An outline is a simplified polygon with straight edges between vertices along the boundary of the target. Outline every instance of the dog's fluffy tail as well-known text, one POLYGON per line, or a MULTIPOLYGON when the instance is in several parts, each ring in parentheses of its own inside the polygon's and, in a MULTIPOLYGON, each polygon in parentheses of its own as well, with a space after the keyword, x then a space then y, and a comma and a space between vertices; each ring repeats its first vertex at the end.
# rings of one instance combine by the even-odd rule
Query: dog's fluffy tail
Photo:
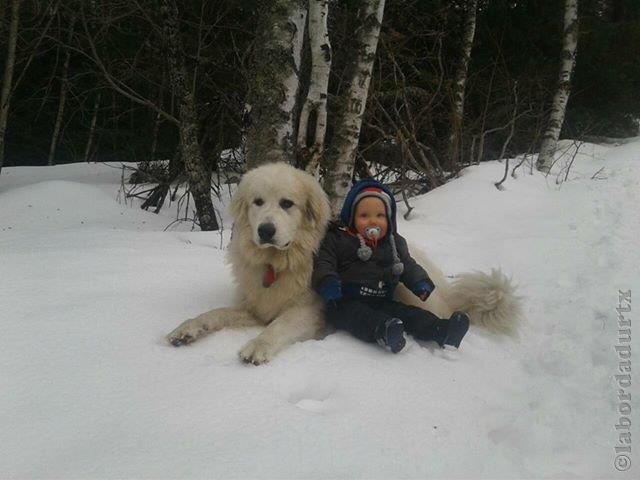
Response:
POLYGON ((490 274, 482 272, 476 272, 459 274, 452 283, 447 294, 447 302, 450 308, 455 311, 463 311, 468 314, 472 323, 481 326, 494 333, 504 334, 513 336, 517 334, 518 327, 522 317, 522 298, 515 293, 517 289, 510 278, 503 274, 500 269, 492 269, 490 274))

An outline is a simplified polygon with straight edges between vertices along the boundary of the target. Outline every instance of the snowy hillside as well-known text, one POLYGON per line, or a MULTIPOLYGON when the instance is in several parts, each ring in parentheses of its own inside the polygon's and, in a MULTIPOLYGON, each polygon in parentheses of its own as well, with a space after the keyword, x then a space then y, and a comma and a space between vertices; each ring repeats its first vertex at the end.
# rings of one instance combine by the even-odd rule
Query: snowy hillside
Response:
MULTIPOLYGON (((518 340, 500 340, 472 327, 458 352, 408 340, 406 349, 397 356, 341 333, 294 345, 269 364, 257 368, 239 363, 236 352, 259 330, 224 331, 184 348, 172 348, 163 336, 183 320, 209 309, 228 305, 232 289, 224 249, 229 234, 192 232, 187 224, 163 231, 176 214, 170 208, 157 215, 117 201, 121 172, 116 165, 80 164, 37 168, 3 168, 0 185, 0 478, 415 478, 640 478, 640 407, 634 399, 631 468, 622 474, 614 467, 620 387, 613 377, 618 373, 618 289, 640 294, 640 140, 616 147, 582 145, 565 182, 557 186, 554 173, 547 178, 524 167, 498 191, 492 184, 503 176, 503 163, 492 162, 466 169, 460 178, 411 202, 415 208, 409 221, 400 220, 399 231, 426 251, 447 274, 500 267, 519 283, 527 318, 518 340)), ((229 227, 225 203, 218 204, 229 227)), ((632 394, 638 399, 637 379, 632 394)))

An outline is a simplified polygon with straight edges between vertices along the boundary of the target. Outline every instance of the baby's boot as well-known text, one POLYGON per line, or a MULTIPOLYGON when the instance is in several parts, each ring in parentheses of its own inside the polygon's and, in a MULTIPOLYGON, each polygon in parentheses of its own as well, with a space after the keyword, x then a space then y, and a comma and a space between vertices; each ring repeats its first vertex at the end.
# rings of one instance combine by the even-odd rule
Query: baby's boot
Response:
POLYGON ((392 353, 397 353, 403 349, 406 343, 404 336, 404 329, 402 321, 397 318, 392 318, 380 323, 376 329, 375 335, 377 342, 381 345, 390 349, 392 353))
POLYGON ((436 334, 434 339, 442 347, 449 345, 458 348, 469 327, 469 317, 463 312, 457 312, 453 313, 449 320, 440 320, 436 326, 436 334))

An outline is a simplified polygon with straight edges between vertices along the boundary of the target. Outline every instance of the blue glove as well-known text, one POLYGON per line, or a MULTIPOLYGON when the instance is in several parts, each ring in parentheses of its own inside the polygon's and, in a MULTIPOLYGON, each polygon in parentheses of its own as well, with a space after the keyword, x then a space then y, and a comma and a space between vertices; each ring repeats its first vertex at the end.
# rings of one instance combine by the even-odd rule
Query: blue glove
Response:
POLYGON ((343 297, 342 292, 340 280, 334 277, 330 277, 322 282, 318 290, 319 294, 320 294, 327 305, 335 306, 339 300, 343 297))
POLYGON ((426 301, 429 296, 433 291, 435 287, 432 283, 425 280, 420 280, 411 287, 411 291, 418 297, 423 301, 426 301))

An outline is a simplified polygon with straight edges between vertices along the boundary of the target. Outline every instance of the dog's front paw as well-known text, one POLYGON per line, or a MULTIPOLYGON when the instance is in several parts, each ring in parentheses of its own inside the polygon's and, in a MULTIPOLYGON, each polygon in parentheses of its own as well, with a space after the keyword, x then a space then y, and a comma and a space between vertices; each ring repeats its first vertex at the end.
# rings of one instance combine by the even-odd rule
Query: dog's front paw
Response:
POLYGON ((248 342, 239 352, 239 356, 243 362, 258 365, 266 363, 270 361, 275 356, 275 352, 270 344, 261 339, 257 338, 248 342))
POLYGON ((188 320, 167 335, 166 338, 169 343, 176 347, 192 343, 204 333, 200 327, 195 322, 188 320))

